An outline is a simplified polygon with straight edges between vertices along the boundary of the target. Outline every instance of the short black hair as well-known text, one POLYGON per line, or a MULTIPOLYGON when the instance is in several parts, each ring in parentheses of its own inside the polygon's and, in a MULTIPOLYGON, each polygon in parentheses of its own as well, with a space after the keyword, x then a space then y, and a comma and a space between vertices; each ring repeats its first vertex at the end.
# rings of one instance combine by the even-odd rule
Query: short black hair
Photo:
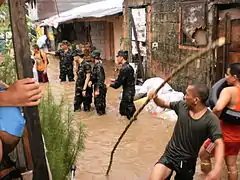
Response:
POLYGON ((233 75, 234 76, 235 74, 240 81, 240 63, 233 63, 229 65, 229 67, 231 75, 233 75))
POLYGON ((128 51, 126 50, 120 50, 119 52, 118 50, 117 58, 119 56, 123 57, 124 60, 128 60, 128 51))
POLYGON ((124 51, 125 54, 122 56, 124 59, 124 60, 128 60, 128 51, 124 51))
POLYGON ((84 58, 85 55, 83 54, 84 55, 79 55, 80 58, 84 58))
POLYGON ((36 44, 35 43, 32 47, 35 49, 39 50, 40 49, 38 45, 36 44))
POLYGON ((201 103, 206 104, 207 99, 208 101, 209 95, 209 88, 205 85, 199 84, 201 85, 197 84, 192 85, 194 86, 194 91, 195 89, 196 96, 200 98, 201 103))

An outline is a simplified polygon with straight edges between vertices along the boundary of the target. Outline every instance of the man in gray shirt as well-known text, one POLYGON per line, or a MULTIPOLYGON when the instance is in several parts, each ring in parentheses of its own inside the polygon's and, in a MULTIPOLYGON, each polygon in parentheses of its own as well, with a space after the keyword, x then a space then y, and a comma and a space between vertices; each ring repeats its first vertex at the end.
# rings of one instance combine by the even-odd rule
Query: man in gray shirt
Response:
POLYGON ((170 180, 170 179, 174 170, 176 173, 175 180, 192 180, 195 173, 196 160, 198 156, 199 150, 204 141, 209 138, 216 143, 216 150, 215 157, 216 159, 214 168, 211 173, 209 173, 205 180, 211 180, 219 178, 224 158, 224 146, 220 127, 218 118, 210 111, 209 111, 205 105, 205 101, 209 98, 208 97, 209 92, 207 87, 200 85, 190 85, 187 89, 184 97, 184 101, 181 101, 169 103, 165 102, 161 99, 156 96, 155 92, 150 92, 148 96, 149 99, 153 99, 155 103, 159 106, 164 108, 168 108, 174 110, 178 116, 177 122, 175 126, 173 134, 166 148, 164 153, 154 167, 149 179, 152 180, 170 180))

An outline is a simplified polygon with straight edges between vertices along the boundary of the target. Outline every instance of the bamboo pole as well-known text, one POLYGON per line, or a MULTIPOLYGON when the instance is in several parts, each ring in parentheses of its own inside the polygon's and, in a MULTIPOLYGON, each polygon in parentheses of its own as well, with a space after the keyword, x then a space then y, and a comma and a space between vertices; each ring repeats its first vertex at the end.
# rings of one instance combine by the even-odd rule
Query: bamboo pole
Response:
MULTIPOLYGON (((211 44, 205 49, 195 54, 194 54, 188 58, 174 70, 155 91, 156 94, 169 80, 177 74, 184 68, 189 64, 193 62, 196 59, 202 56, 211 50, 224 45, 225 43, 225 38, 223 37, 221 38, 220 38, 211 44)), ((129 123, 124 130, 118 139, 111 152, 111 154, 108 168, 106 174, 106 176, 108 176, 111 169, 112 164, 113 160, 114 153, 122 139, 134 121, 137 120, 137 116, 141 113, 145 106, 149 103, 150 99, 147 99, 144 103, 134 114, 129 123)))
MULTIPOLYGON (((18 78, 21 79, 29 77, 33 77, 32 68, 30 48, 26 19, 25 8, 25 0, 8 0, 10 12, 11 25, 13 36, 13 41, 14 49, 18 78)), ((23 108, 25 119, 26 117, 27 123, 28 139, 30 143, 30 146, 33 164, 33 180, 48 180, 49 178, 44 149, 44 146, 42 137, 40 121, 38 109, 37 107, 27 107, 23 108)))

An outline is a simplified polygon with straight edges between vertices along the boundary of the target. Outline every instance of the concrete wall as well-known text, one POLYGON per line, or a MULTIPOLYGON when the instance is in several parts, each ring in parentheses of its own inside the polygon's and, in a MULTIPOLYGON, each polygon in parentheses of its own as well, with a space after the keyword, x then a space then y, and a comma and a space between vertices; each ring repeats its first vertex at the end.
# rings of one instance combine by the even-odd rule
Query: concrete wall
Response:
POLYGON ((106 35, 105 31, 106 23, 105 21, 99 21, 95 22, 90 22, 91 28, 91 37, 93 45, 99 50, 101 51, 101 55, 103 59, 104 59, 108 58, 106 57, 105 48, 105 43, 106 43, 105 41, 106 35))
POLYGON ((122 26, 123 22, 123 18, 124 17, 120 16, 118 18, 117 17, 113 23, 114 23, 114 47, 115 51, 114 58, 115 60, 116 55, 119 50, 124 49, 122 48, 124 47, 120 46, 121 42, 121 38, 123 37, 123 30, 122 26))
MULTIPOLYGON (((90 23, 91 29, 91 36, 92 42, 95 47, 101 51, 102 58, 106 60, 115 60, 115 57, 118 50, 121 49, 120 44, 120 40, 123 35, 123 30, 122 26, 123 20, 123 16, 119 15, 115 15, 117 16, 111 16, 99 18, 89 18, 79 19, 78 22, 83 22, 90 23)), ((79 37, 83 34, 78 34, 79 37)))
MULTIPOLYGON (((180 12, 180 8, 183 1, 179 0, 151 0, 153 1, 145 0, 125 0, 124 7, 124 35, 129 39, 129 7, 134 6, 138 6, 145 5, 148 11, 147 32, 148 41, 147 45, 148 49, 148 72, 149 76, 159 76, 163 78, 169 75, 171 71, 175 68, 182 62, 195 53, 202 49, 189 46, 181 46, 179 40, 180 36, 180 18, 179 20, 180 12), (157 45, 157 47, 153 48, 153 44, 157 45)), ((192 64, 183 70, 174 80, 172 84, 175 89, 183 91, 186 87, 188 83, 195 82, 199 82, 210 85, 211 81, 212 70, 214 57, 213 56, 213 50, 206 55, 198 59, 192 64)), ((212 33, 213 25, 213 19, 215 7, 210 4, 206 7, 208 16, 205 18, 207 26, 208 37, 208 41, 211 42, 213 37, 212 33)))
MULTIPOLYGON (((172 70, 185 60, 195 53, 202 49, 200 48, 196 48, 193 46, 183 46, 179 40, 180 36, 181 29, 180 31, 180 20, 179 16, 181 15, 180 10, 181 5, 181 1, 168 0, 160 2, 159 1, 155 1, 151 11, 152 15, 152 43, 157 43, 159 48, 152 48, 152 54, 151 67, 153 74, 158 75, 165 77, 170 74, 172 70)), ((178 74, 172 83, 173 87, 178 90, 184 91, 187 85, 193 82, 197 82, 210 85, 210 76, 212 64, 213 62, 212 51, 208 53, 208 54, 197 59, 190 65, 178 74)), ((208 15, 205 20, 208 34, 208 41, 211 42, 212 38, 211 30, 212 31, 210 19, 212 19, 212 15, 211 13, 214 9, 210 7, 208 15)))

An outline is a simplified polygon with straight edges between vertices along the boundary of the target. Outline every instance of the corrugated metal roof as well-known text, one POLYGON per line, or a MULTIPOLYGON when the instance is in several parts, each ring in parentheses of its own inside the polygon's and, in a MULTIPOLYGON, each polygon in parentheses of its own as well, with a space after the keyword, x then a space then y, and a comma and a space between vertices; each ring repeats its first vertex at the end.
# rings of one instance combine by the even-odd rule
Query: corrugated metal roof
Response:
POLYGON ((82 6, 88 4, 89 4, 93 3, 98 2, 103 0, 57 0, 57 5, 60 13, 70 10, 76 7, 82 6))
POLYGON ((87 17, 104 17, 104 16, 116 14, 122 12, 122 6, 123 0, 102 0, 102 1, 84 5, 79 7, 74 8, 70 10, 59 14, 49 18, 43 21, 42 25, 57 26, 59 23, 74 19, 77 19, 87 17))
POLYGON ((40 20, 42 20, 53 16, 58 14, 58 12, 61 13, 72 9, 76 7, 82 6, 91 3, 93 3, 98 2, 103 0, 37 0, 38 18, 40 20))

